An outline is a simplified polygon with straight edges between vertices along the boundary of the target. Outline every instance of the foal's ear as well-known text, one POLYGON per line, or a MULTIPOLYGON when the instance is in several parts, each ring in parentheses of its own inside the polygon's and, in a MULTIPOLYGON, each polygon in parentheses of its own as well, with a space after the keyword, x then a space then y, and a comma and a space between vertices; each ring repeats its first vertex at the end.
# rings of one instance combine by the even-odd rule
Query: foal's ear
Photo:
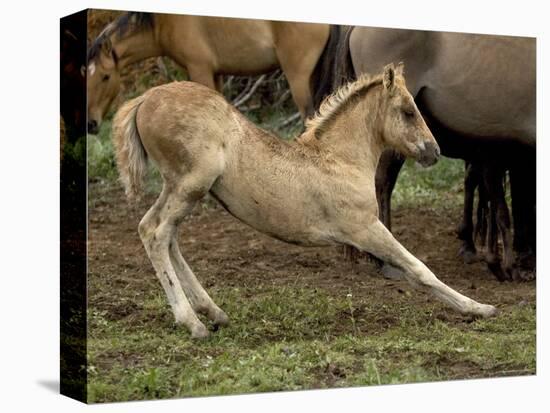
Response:
POLYGON ((394 85, 395 73, 394 65, 395 64, 391 63, 384 67, 383 79, 383 83, 384 87, 388 90, 392 90, 394 85))
POLYGON ((395 72, 396 77, 397 76, 403 76, 404 74, 404 64, 401 60, 396 67, 395 72))

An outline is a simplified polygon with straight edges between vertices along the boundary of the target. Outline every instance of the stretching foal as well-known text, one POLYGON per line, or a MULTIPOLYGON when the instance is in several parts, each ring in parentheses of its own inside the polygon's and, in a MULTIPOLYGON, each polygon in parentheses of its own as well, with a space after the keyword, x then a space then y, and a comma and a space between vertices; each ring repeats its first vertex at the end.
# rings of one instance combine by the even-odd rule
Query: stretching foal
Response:
POLYGON ((487 317, 496 314, 496 307, 478 303, 448 287, 399 243, 378 219, 374 179, 377 164, 383 149, 390 147, 427 165, 435 163, 439 155, 439 148, 406 88, 401 66, 388 65, 382 74, 374 77, 364 76, 342 88, 324 101, 317 116, 308 123, 306 131, 294 142, 286 142, 256 127, 214 91, 196 83, 182 82, 159 86, 128 102, 120 108, 113 123, 114 141, 119 172, 129 197, 137 196, 146 169, 147 155, 155 161, 163 178, 164 186, 158 199, 139 224, 139 233, 148 255, 165 290, 177 323, 185 325, 195 337, 205 337, 209 333, 195 313, 205 314, 216 325, 227 325, 228 317, 212 300, 200 284, 182 256, 177 243, 177 228, 196 203, 209 192, 234 216, 260 231, 284 241, 306 246, 349 245, 372 254, 402 269, 410 283, 432 293, 442 301, 461 313, 487 317))

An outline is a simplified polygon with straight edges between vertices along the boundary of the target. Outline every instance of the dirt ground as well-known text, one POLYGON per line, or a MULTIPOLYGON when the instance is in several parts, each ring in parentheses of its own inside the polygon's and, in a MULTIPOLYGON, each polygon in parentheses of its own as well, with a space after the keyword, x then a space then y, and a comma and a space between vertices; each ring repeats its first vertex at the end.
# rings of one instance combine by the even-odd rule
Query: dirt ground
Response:
MULTIPOLYGON (((286 244, 262 234, 235 219, 212 200, 207 200, 192 212, 181 225, 180 244, 183 255, 206 289, 215 285, 219 288, 252 285, 280 286, 291 284, 298 287, 327 289, 335 294, 351 294, 381 302, 402 301, 404 293, 410 306, 433 299, 410 288, 406 282, 383 279, 373 263, 364 260, 354 263, 344 260, 341 251, 336 248, 308 248, 286 244)), ((155 199, 154 195, 147 195, 134 207, 129 206, 119 186, 94 184, 90 188, 89 215, 89 267, 91 272, 102 279, 91 279, 89 283, 89 305, 107 311, 115 318, 123 317, 136 310, 139 304, 120 303, 102 299, 103 295, 93 293, 97 282, 106 283, 115 288, 129 288, 137 292, 161 288, 143 248, 137 232, 138 222, 155 199)), ((482 262, 465 265, 457 254, 460 245, 455 234, 455 227, 460 215, 460 210, 437 210, 426 207, 394 209, 393 217, 394 235, 404 246, 425 263, 445 283, 478 301, 495 305, 504 311, 508 307, 535 305, 535 282, 499 283, 482 262)), ((436 316, 446 321, 464 319, 460 316, 440 305, 436 316)), ((368 321, 371 332, 384 329, 392 320, 382 318, 368 321)))

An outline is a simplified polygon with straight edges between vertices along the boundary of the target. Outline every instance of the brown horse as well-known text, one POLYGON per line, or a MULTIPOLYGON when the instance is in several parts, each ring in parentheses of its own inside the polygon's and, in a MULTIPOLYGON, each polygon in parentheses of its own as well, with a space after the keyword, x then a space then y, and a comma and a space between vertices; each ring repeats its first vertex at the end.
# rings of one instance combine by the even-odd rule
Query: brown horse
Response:
MULTIPOLYGON (((388 62, 399 60, 407 64, 407 85, 441 148, 443 155, 479 162, 498 160, 501 143, 512 142, 531 149, 533 153, 536 141, 536 105, 535 39, 530 38, 361 27, 331 29, 331 38, 327 44, 332 50, 323 52, 323 58, 330 60, 323 65, 333 72, 330 76, 316 76, 326 82, 315 86, 317 90, 327 91, 326 81, 333 83, 332 87, 338 87, 342 79, 350 79, 361 74, 379 70, 388 62)), ((534 223, 534 169, 529 166, 535 157, 528 155, 515 160, 516 194, 514 217, 514 243, 520 250, 534 249, 534 236, 527 237, 518 222, 534 223)), ((390 204, 392 191, 405 158, 389 150, 381 158, 376 178, 381 220, 391 228, 390 204)))
POLYGON ((217 325, 227 324, 228 318, 203 289, 180 253, 176 236, 178 226, 198 201, 209 192, 235 217, 264 233, 284 241, 306 246, 350 245, 373 254, 402 269, 409 282, 429 292, 459 312, 481 316, 492 316, 497 312, 494 307, 478 303, 458 293, 439 280, 425 265, 406 250, 379 221, 374 184, 374 176, 379 157, 384 149, 390 147, 427 165, 433 164, 439 156, 439 149, 405 85, 401 66, 390 65, 378 76, 364 76, 340 89, 321 106, 319 115, 307 123, 306 130, 297 140, 287 142, 256 127, 215 91, 191 82, 172 83, 154 88, 119 108, 113 123, 113 136, 119 171, 128 194, 133 197, 138 193, 146 165, 146 156, 152 157, 165 181, 160 197, 139 223, 139 234, 159 279, 166 292, 177 323, 185 325, 195 337, 205 337, 209 332, 194 312, 204 313, 217 325))
POLYGON ((311 75, 328 38, 329 25, 319 24, 168 14, 139 13, 131 12, 123 15, 106 27, 93 43, 88 53, 88 128, 91 133, 96 133, 102 120, 120 88, 120 71, 130 64, 154 56, 167 56, 186 69, 191 80, 221 91, 221 75, 227 74, 240 75, 253 75, 268 72, 280 67, 286 76, 295 102, 303 117, 312 111, 311 96, 309 85, 311 75))

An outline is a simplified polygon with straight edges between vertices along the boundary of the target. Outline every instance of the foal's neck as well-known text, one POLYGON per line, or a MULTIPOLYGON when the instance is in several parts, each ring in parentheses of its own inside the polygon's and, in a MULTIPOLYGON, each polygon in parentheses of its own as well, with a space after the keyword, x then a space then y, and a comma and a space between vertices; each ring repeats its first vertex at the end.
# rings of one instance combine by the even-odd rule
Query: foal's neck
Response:
POLYGON ((153 29, 145 29, 120 37, 115 34, 111 39, 114 49, 118 57, 120 67, 125 67, 131 64, 145 59, 151 57, 160 56, 162 51, 153 29))
MULTIPOLYGON (((369 105, 364 102, 360 102, 339 115, 333 120, 331 125, 319 136, 315 136, 313 131, 307 131, 298 140, 302 145, 316 147, 320 150, 330 154, 331 158, 337 158, 343 163, 370 171, 375 171, 381 154, 384 149, 381 133, 381 117, 376 105, 369 105)), ((369 92, 373 94, 377 92, 369 92)))

